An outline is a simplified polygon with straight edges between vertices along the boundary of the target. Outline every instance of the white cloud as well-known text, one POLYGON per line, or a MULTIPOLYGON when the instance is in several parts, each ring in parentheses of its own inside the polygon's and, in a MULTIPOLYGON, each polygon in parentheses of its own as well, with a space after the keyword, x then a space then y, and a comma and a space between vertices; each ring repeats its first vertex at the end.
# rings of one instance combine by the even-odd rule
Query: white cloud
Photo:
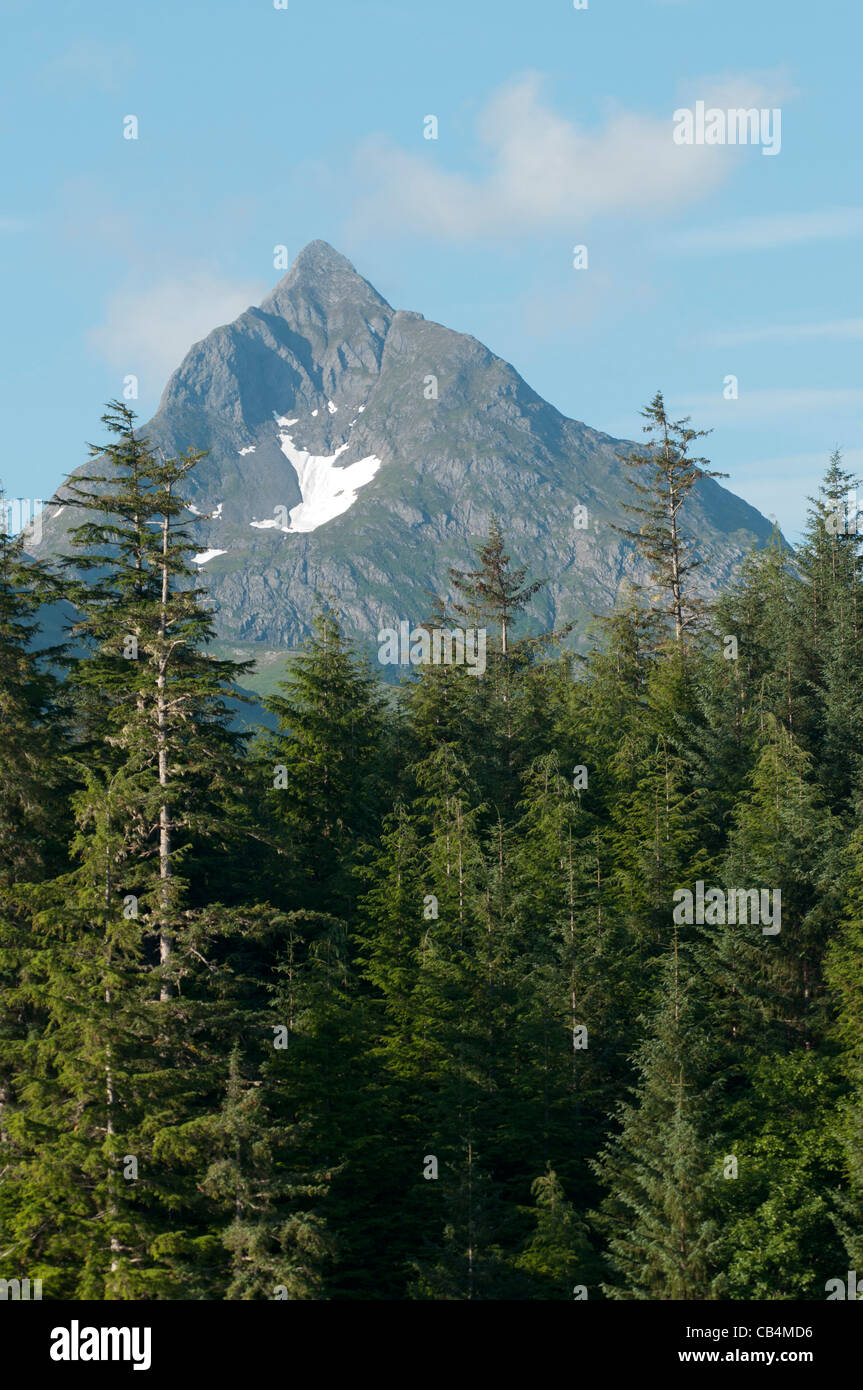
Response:
POLYGON ((692 103, 700 99, 708 106, 724 109, 743 107, 774 108, 790 101, 798 95, 799 91, 792 83, 787 69, 781 67, 766 70, 750 71, 746 73, 719 73, 686 80, 679 85, 683 102, 692 103))
POLYGON ((126 43, 111 43, 96 39, 88 39, 77 42, 45 64, 41 74, 53 85, 60 83, 94 87, 106 93, 117 92, 136 63, 134 51, 126 43))
POLYGON ((746 344, 764 342, 795 343, 815 339, 857 340, 863 338, 863 319, 847 319, 820 323, 795 325, 775 325, 717 333, 706 336, 703 341, 714 347, 742 346, 746 344))
POLYGON ((683 404, 685 411, 695 413, 711 413, 713 424, 724 428, 753 419, 784 417, 791 413, 824 411, 836 414, 859 411, 863 405, 863 388, 789 388, 748 390, 741 379, 739 399, 725 401, 721 392, 693 394, 685 397, 683 404))
MULTIPOLYGON (((536 341, 571 340, 574 333, 579 335, 595 327, 605 332, 618 324, 622 315, 631 311, 634 305, 643 310, 658 302, 658 291, 645 279, 640 265, 620 266, 614 276, 602 270, 591 270, 589 274, 573 274, 559 286, 556 292, 545 289, 532 290, 517 299, 508 301, 500 310, 502 321, 511 325, 516 315, 524 335, 536 341)), ((561 256, 561 261, 565 266, 567 257, 561 256)))
MULTIPOLYGON (((759 460, 746 464, 743 470, 759 484, 768 482, 775 487, 777 478, 800 480, 810 483, 812 492, 817 489, 818 481, 826 471, 832 446, 823 452, 811 452, 759 460)), ((846 470, 853 473, 863 468, 863 449, 842 450, 842 462, 846 470)))
MULTIPOLYGON (((356 204, 354 217, 364 230, 401 227, 443 237, 463 238, 543 230, 564 230, 576 240, 589 219, 608 213, 664 214, 709 192, 729 174, 736 158, 747 154, 737 147, 676 145, 673 140, 673 105, 664 117, 651 116, 615 109, 598 129, 586 130, 550 109, 542 99, 540 75, 532 73, 504 85, 487 104, 478 120, 478 134, 484 157, 484 170, 473 176, 441 168, 437 143, 415 154, 382 139, 368 142, 357 153, 357 172, 366 188, 356 204)), ((735 104, 753 104, 766 96, 764 83, 725 78, 713 89, 705 82, 700 96, 711 101, 733 95, 735 104)))
POLYGON ((837 208, 813 212, 785 213, 738 220, 718 227, 713 226, 676 234, 663 239, 663 249, 693 253, 708 253, 772 249, 785 245, 796 245, 813 241, 857 237, 863 234, 863 208, 837 208))
MULTIPOLYGON (((791 455, 744 462, 736 466, 732 477, 725 485, 759 509, 765 516, 779 521, 784 534, 788 539, 797 540, 802 534, 808 507, 808 498, 817 494, 819 484, 826 471, 833 444, 824 451, 791 455)), ((863 449, 842 450, 844 468, 853 475, 863 471, 863 449)))
POLYGON ((142 392, 159 391, 192 345, 220 325, 230 322, 251 305, 259 302, 267 292, 266 282, 250 281, 239 283, 213 272, 199 270, 183 276, 167 277, 144 285, 119 290, 109 297, 102 322, 89 335, 91 344, 110 365, 124 374, 139 376, 142 392))

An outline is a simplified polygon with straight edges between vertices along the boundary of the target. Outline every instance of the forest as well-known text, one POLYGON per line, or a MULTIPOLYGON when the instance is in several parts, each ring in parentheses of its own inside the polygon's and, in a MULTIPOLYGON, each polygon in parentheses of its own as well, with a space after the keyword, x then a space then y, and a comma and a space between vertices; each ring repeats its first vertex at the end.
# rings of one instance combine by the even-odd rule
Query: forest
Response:
POLYGON ((623 587, 615 611, 596 619, 583 652, 530 625, 531 600, 550 576, 533 576, 509 556, 505 518, 494 519, 470 569, 440 575, 442 598, 410 620, 486 632, 485 670, 449 662, 412 663, 394 684, 345 629, 336 598, 322 593, 313 633, 291 658, 262 723, 242 689, 249 664, 213 657, 214 615, 201 579, 183 483, 202 456, 157 457, 124 402, 109 403, 88 473, 71 475, 75 551, 63 565, 31 560, 20 537, 0 531, 0 1278, 40 1279, 45 1300, 821 1300, 863 1262, 863 579, 852 476, 834 450, 796 548, 780 537, 750 553, 730 588, 706 601, 697 536, 687 530, 687 497, 710 466, 692 453, 701 432, 669 418, 659 393, 644 412, 647 441, 627 457, 631 504, 619 527, 650 565, 651 585, 623 587), (45 646, 41 617, 63 601, 75 615, 64 646, 45 646))

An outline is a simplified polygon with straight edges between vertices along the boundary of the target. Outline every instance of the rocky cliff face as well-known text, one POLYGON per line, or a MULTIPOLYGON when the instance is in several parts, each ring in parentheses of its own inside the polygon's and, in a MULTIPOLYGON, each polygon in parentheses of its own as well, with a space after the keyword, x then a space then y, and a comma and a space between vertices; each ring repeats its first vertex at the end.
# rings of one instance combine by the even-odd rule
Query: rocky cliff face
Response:
MULTIPOLYGON (((425 320, 420 314, 393 310, 341 255, 324 242, 312 242, 265 301, 193 346, 167 386, 157 413, 144 430, 154 445, 173 454, 191 446, 210 450, 189 484, 190 511, 210 516, 195 523, 200 569, 218 607, 217 628, 225 643, 274 650, 295 645, 308 630, 316 593, 336 595, 348 629, 366 639, 398 620, 422 621, 429 613, 428 591, 446 593, 448 565, 465 566, 471 558, 471 542, 486 533, 491 513, 500 516, 514 559, 550 583, 533 605, 538 623, 576 622, 575 641, 592 613, 610 609, 623 581, 644 576, 641 562, 609 523, 623 523, 627 486, 618 454, 626 445, 565 416, 531 390, 514 369, 474 339, 425 320), (587 526, 576 524, 578 507, 587 509, 587 526)), ((764 543, 772 526, 759 512, 711 480, 702 480, 687 503, 686 525, 706 561, 700 580, 707 591, 721 587, 752 543, 764 543)), ((71 507, 58 514, 63 488, 45 513, 40 556, 69 550, 67 531, 80 518, 71 507)))

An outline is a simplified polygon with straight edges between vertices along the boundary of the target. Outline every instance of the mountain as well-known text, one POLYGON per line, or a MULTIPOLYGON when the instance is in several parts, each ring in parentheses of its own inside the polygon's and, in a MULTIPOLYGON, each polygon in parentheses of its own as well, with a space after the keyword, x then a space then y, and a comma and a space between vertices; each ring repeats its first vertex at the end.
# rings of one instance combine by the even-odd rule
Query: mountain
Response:
MULTIPOLYGON (((475 339, 389 305, 341 254, 317 240, 300 252, 291 269, 266 299, 194 345, 168 383, 156 414, 143 430, 156 447, 173 454, 192 446, 210 450, 188 485, 191 511, 213 515, 196 523, 200 566, 218 606, 217 628, 225 645, 262 656, 296 645, 309 628, 316 593, 336 595, 348 630, 372 641, 380 627, 429 616, 429 591, 446 592, 448 565, 467 566, 473 541, 486 534, 491 513, 499 515, 514 559, 550 582, 533 605, 537 624, 575 622, 577 641, 592 613, 609 610, 624 582, 644 577, 644 566, 629 544, 610 528, 624 521, 628 490, 618 452, 633 447, 565 416, 535 393, 514 369, 475 339), (576 527, 575 508, 587 507, 587 529, 576 527)), ((686 502, 686 523, 705 561, 701 582, 707 593, 722 587, 750 546, 766 541, 772 526, 758 511, 713 481, 704 479, 686 502)), ((44 514, 42 543, 29 548, 45 557, 69 550, 68 528, 80 519, 60 488, 44 514)))

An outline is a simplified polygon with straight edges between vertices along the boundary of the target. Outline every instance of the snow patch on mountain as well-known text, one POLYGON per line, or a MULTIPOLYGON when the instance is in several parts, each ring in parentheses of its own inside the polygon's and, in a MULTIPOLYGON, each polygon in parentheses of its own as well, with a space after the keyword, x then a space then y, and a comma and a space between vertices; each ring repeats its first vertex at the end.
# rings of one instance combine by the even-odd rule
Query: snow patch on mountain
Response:
POLYGON ((194 563, 200 566, 207 563, 210 560, 220 555, 227 553, 225 550, 215 549, 210 549, 192 556, 194 563))
POLYGON ((380 458, 371 454, 347 466, 337 467, 335 462, 349 447, 347 443, 341 444, 331 456, 316 456, 298 447, 289 433, 283 429, 278 433, 282 452, 295 469, 302 499, 301 503, 291 509, 289 531, 306 533, 315 530, 348 510, 356 500, 358 490, 372 480, 383 462, 380 458))

